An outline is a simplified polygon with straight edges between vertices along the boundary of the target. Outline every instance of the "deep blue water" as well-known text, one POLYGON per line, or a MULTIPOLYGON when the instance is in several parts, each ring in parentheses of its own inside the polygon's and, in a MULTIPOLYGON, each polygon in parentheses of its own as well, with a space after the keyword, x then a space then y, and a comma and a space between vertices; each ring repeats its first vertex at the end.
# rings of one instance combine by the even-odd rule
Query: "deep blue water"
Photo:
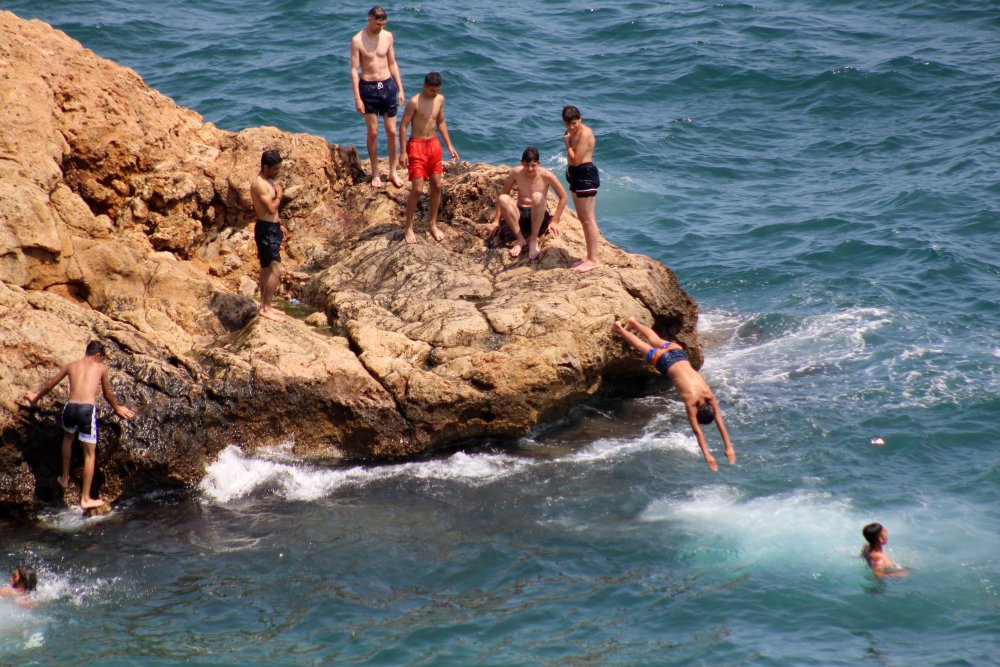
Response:
MULTIPOLYGON (((485 447, 423 461, 371 468, 311 468, 278 449, 259 459, 226 450, 194 498, 141 498, 105 518, 84 521, 76 512, 55 512, 34 528, 4 529, 4 568, 30 559, 44 574, 39 604, 27 610, 0 601, 0 663, 49 665, 286 664, 472 665, 991 665, 1000 646, 1000 434, 998 204, 1000 197, 1000 12, 994 2, 577 3, 530 1, 508 6, 471 0, 387 6, 405 85, 414 94, 427 70, 442 71, 450 134, 464 160, 512 164, 529 143, 540 147, 546 166, 561 167, 561 105, 577 104, 598 136, 598 223, 608 240, 668 264, 702 307, 701 332, 710 343, 704 373, 721 398, 739 455, 738 466, 708 472, 673 395, 589 406, 511 447, 485 447), (863 525, 873 519, 890 527, 890 554, 912 570, 907 579, 877 583, 857 557, 863 525)), ((137 70, 149 84, 227 130, 265 124, 362 145, 363 124, 353 109, 348 76, 348 39, 364 25, 367 3, 187 0, 170 3, 5 0, 2 8, 53 23, 99 54, 137 70)))

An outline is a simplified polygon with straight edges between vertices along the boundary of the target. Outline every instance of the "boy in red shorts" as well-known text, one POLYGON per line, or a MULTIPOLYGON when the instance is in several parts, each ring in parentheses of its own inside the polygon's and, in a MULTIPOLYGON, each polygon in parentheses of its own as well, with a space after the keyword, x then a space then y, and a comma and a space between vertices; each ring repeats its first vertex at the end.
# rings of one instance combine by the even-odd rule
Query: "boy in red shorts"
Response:
POLYGON ((430 181, 430 196, 428 222, 429 231, 436 241, 443 241, 444 235, 437 227, 437 217, 440 204, 443 167, 442 161, 443 151, 435 131, 439 132, 447 147, 452 160, 457 161, 459 157, 450 140, 444 115, 445 98, 440 93, 442 82, 439 72, 430 72, 425 77, 423 90, 407 102, 399 131, 402 165, 408 167, 411 188, 406 207, 405 232, 405 241, 410 244, 416 243, 413 221, 418 201, 422 194, 425 180, 430 181), (412 137, 407 141, 407 125, 412 126, 412 137))

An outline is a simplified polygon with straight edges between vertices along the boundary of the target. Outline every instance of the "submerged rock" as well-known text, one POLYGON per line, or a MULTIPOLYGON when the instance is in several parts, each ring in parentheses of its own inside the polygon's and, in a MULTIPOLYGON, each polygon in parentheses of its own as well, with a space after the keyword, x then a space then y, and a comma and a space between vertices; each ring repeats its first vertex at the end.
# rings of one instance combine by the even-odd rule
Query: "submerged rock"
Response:
POLYGON ((77 502, 78 489, 64 493, 57 484, 62 386, 30 411, 17 400, 81 354, 88 340, 99 337, 109 345, 114 394, 139 413, 133 421, 120 420, 101 402, 96 490, 108 501, 162 487, 190 488, 203 477, 206 463, 233 442, 248 450, 284 442, 309 460, 408 456, 472 438, 517 436, 583 402, 609 385, 643 384, 652 376, 612 333, 611 321, 635 315, 686 345, 697 368, 701 362, 696 305, 666 266, 602 243, 602 268, 580 275, 567 269, 585 250, 578 220, 567 210, 562 235, 544 239, 540 261, 515 260, 485 236, 506 169, 465 163, 447 169, 441 215, 444 242, 420 234, 418 245, 405 245, 400 227, 407 190, 368 187, 354 148, 329 145, 323 138, 262 128, 226 133, 148 87, 137 74, 97 56, 47 24, 0 11, 0 312, 0 513, 30 512, 39 502, 77 502), (277 148, 285 155, 283 218, 293 231, 285 256, 283 294, 311 307, 278 324, 255 318, 256 261, 248 187, 265 148, 277 148))

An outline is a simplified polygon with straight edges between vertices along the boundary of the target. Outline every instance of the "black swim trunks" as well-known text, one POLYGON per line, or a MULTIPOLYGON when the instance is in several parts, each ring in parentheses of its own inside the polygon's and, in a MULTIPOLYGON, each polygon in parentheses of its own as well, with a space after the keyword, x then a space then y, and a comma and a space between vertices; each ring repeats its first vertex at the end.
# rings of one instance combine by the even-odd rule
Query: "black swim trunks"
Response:
POLYGON ((600 183, 599 173, 596 165, 592 162, 588 162, 578 165, 571 165, 567 167, 566 175, 571 191, 579 197, 591 197, 596 196, 600 183))
POLYGON ((61 420, 64 431, 68 433, 78 433, 80 441, 96 445, 97 437, 96 410, 94 405, 89 403, 67 402, 64 407, 61 420))
POLYGON ((657 370, 662 374, 666 375, 669 368, 674 364, 680 361, 689 359, 688 355, 683 349, 679 348, 668 349, 669 345, 674 344, 669 341, 659 348, 650 349, 647 355, 647 361, 657 370))
MULTIPOLYGON (((522 235, 526 238, 530 236, 531 232, 531 207, 518 207, 520 212, 519 225, 522 235)), ((546 210, 539 232, 539 238, 547 233, 551 217, 550 211, 546 210)))
POLYGON ((398 91, 395 80, 391 77, 383 81, 371 81, 359 80, 359 92, 363 102, 366 114, 375 114, 393 118, 397 115, 398 91))
POLYGON ((258 220, 255 225, 254 234, 259 260, 262 268, 266 268, 273 262, 281 263, 280 248, 283 239, 283 235, 280 223, 258 220))

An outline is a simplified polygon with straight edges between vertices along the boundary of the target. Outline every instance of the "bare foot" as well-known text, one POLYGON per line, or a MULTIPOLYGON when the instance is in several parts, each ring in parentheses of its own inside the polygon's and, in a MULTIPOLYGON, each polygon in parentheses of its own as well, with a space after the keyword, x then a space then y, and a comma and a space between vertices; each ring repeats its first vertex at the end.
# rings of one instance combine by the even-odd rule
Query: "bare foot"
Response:
POLYGON ((93 499, 89 498, 87 499, 81 498, 80 507, 85 510, 97 508, 105 505, 105 501, 101 499, 93 499))
POLYGON ((382 188, 383 184, 379 174, 375 174, 372 178, 370 183, 372 188, 382 188))
POLYGON ((60 476, 56 479, 58 483, 64 490, 69 488, 69 478, 60 476))
POLYGON ((711 454, 707 454, 705 457, 706 462, 712 471, 718 472, 718 465, 715 459, 711 454))
POLYGON ((534 260, 539 258, 540 252, 538 247, 537 242, 531 242, 530 240, 528 245, 529 251, 529 260, 534 260))
POLYGON ((432 225, 429 228, 429 232, 435 240, 439 242, 444 240, 445 236, 436 226, 432 225))
POLYGON ((629 317, 626 323, 627 327, 631 329, 634 329, 637 324, 637 322, 634 317, 629 317))
POLYGON ((417 239, 414 230, 411 228, 407 228, 404 235, 404 239, 407 244, 417 244, 417 239))
POLYGON ((509 254, 510 258, 515 258, 519 257, 523 249, 527 246, 527 242, 516 242, 514 246, 510 249, 509 254))
POLYGON ((271 308, 263 308, 258 311, 259 316, 272 321, 279 322, 283 321, 284 317, 284 313, 275 309, 271 308))
POLYGON ((581 260, 573 265, 571 270, 578 273, 583 273, 588 272, 600 266, 600 263, 592 260, 581 260))
POLYGON ((403 188, 404 182, 396 173, 391 173, 389 177, 390 182, 397 188, 403 188))
POLYGON ((736 460, 736 454, 735 450, 730 448, 725 450, 725 454, 727 459, 730 464, 735 464, 736 460))

